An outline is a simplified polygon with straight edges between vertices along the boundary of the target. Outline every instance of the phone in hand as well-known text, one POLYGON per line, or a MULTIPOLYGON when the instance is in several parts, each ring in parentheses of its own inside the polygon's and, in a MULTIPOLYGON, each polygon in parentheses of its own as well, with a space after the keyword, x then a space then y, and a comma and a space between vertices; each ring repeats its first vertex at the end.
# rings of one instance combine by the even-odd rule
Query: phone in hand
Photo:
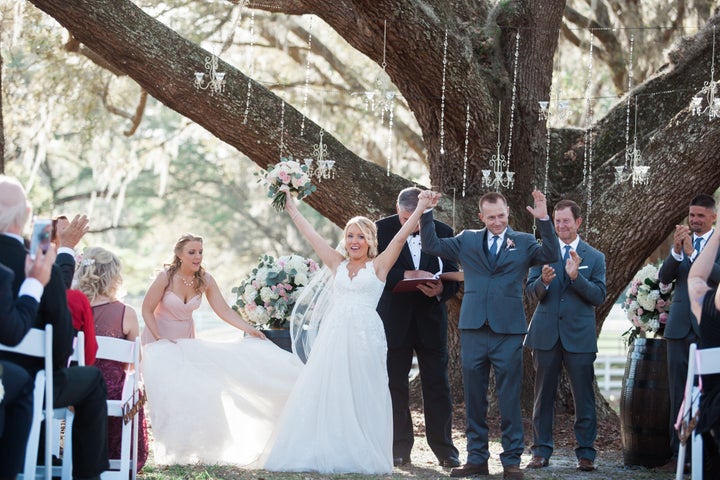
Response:
POLYGON ((35 219, 33 223, 30 246, 30 254, 32 259, 35 259, 37 251, 39 250, 45 253, 50 245, 52 232, 52 219, 35 219))

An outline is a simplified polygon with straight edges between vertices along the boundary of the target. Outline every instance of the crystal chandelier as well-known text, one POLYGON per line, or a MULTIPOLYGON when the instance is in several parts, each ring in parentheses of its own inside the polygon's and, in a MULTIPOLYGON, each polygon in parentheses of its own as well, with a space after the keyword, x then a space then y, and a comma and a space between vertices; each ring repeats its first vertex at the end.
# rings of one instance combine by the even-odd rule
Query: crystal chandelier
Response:
POLYGON ((548 120, 551 116, 562 120, 566 119, 569 115, 570 111, 569 106, 569 100, 562 100, 562 101, 558 99, 556 105, 556 111, 550 111, 550 101, 538 101, 540 109, 539 113, 538 118, 543 121, 548 120))
POLYGON ((498 130, 497 153, 490 158, 489 164, 492 169, 485 169, 481 170, 483 175, 482 182, 483 187, 488 187, 497 190, 501 187, 506 188, 513 188, 514 184, 514 172, 509 171, 509 163, 504 155, 501 154, 500 129, 501 131, 501 105, 499 105, 498 118, 498 130))
POLYGON ((637 146, 637 95, 635 98, 635 129, 633 141, 633 145, 629 146, 629 107, 631 100, 629 97, 627 110, 628 120, 626 126, 626 142, 625 165, 615 167, 615 184, 619 184, 632 179, 632 185, 634 186, 647 184, 649 180, 649 173, 650 167, 642 165, 642 157, 637 146))
POLYGON ((225 81, 224 79, 226 74, 225 72, 218 72, 218 56, 212 55, 205 58, 205 68, 206 72, 195 72, 195 80, 194 85, 197 90, 210 90, 211 96, 217 93, 221 93, 224 91, 225 81))
POLYGON ((710 120, 720 116, 720 98, 716 97, 718 90, 718 82, 714 80, 715 37, 716 26, 713 26, 713 40, 711 64, 711 76, 709 82, 704 82, 704 87, 692 98, 690 106, 693 116, 697 116, 708 115, 710 120), (703 101, 706 100, 706 105, 703 109, 703 101))
POLYGON ((307 172, 310 177, 314 177, 320 180, 334 178, 335 174, 334 165, 336 161, 325 158, 328 153, 327 146, 323 142, 324 131, 320 129, 319 138, 319 143, 314 145, 312 154, 314 158, 305 158, 304 162, 307 168, 307 172))

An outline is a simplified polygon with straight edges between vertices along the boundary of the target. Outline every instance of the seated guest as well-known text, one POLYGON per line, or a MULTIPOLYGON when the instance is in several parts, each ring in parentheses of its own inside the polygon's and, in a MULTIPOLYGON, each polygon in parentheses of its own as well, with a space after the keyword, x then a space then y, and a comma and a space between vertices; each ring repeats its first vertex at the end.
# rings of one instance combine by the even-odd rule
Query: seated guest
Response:
POLYGON ((95 364, 95 360, 98 347, 92 309, 89 301, 87 297, 81 290, 69 289, 66 292, 68 303, 72 318, 73 327, 78 332, 82 331, 84 335, 85 361, 85 365, 89 366, 95 364))
MULTIPOLYGON (((711 236, 706 245, 693 263, 688 275, 688 293, 690 301, 691 310, 697 319, 700 332, 698 348, 702 349, 720 347, 720 289, 716 286, 710 287, 708 280, 713 270, 720 269, 720 265, 715 262, 720 244, 720 236, 716 227, 715 234, 711 236)), ((706 478, 718 478, 720 470, 720 374, 702 376, 702 390, 700 400, 699 418, 695 428, 697 433, 703 435, 704 451, 704 466, 706 478)))
MULTIPOLYGON (((32 419, 32 408, 33 378, 22 367, 4 360, 0 362, 0 384, 4 392, 0 400, 0 479, 14 479, 20 471, 32 419)), ((44 286, 48 283, 52 266, 56 255, 54 247, 50 247, 45 255, 41 251, 29 268, 28 275, 20 288, 17 300, 13 298, 12 284, 15 276, 12 270, 0 264, 0 343, 9 346, 17 345, 32 326, 36 315, 44 286)))
MULTIPOLYGON (((132 307, 118 300, 119 292, 122 282, 120 261, 116 255, 109 251, 100 247, 86 248, 83 254, 83 260, 76 271, 75 278, 76 287, 89 298, 95 323, 94 331, 97 335, 118 338, 133 341, 139 336, 139 324, 137 314, 132 307)), ((110 360, 98 359, 95 364, 103 374, 107 385, 108 399, 120 399, 125 381, 126 371, 131 366, 110 360)), ((108 419, 108 444, 110 458, 115 459, 121 458, 122 418, 112 417, 108 419)), ((141 470, 146 460, 148 452, 148 442, 144 411, 141 406, 139 410, 138 454, 137 471, 141 470)))
MULTIPOLYGON (((58 258, 42 295, 33 327, 43 329, 47 323, 53 325, 53 360, 54 406, 59 407, 74 406, 73 439, 72 451, 73 476, 77 479, 97 479, 109 466, 107 455, 107 421, 106 388, 101 372, 93 367, 67 367, 67 361, 73 349, 74 330, 65 292, 65 283, 59 266, 60 254, 58 258)), ((21 235, 31 212, 23 187, 15 178, 0 175, 0 261, 12 270, 15 276, 12 288, 14 299, 18 298, 20 285, 26 278, 25 272, 26 252, 21 235)), ((25 368, 32 378, 43 366, 42 359, 2 352, 0 359, 12 361, 25 368)), ((64 247, 62 232, 59 232, 60 249, 64 247)), ((74 256, 71 260, 74 266, 74 256)))

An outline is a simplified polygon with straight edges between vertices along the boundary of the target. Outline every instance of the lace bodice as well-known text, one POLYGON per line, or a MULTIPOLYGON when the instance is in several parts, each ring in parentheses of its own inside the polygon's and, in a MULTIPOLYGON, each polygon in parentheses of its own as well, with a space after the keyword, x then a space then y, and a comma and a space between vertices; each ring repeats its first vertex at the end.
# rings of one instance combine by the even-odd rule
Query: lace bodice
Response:
POLYGON ((376 308, 384 287, 384 283, 377 278, 372 261, 368 261, 364 268, 360 269, 355 277, 351 279, 347 266, 349 261, 345 260, 338 266, 334 281, 334 293, 338 301, 364 307, 376 308))

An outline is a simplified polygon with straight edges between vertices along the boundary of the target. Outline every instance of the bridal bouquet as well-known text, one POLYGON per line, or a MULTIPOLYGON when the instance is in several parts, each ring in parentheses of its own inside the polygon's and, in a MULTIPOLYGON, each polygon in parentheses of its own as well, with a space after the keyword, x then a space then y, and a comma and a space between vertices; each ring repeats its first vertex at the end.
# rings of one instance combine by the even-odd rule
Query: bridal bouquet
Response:
POLYGON ((237 311, 250 323, 256 326, 272 329, 288 328, 288 322, 295 302, 303 288, 308 284, 312 274, 318 270, 318 265, 314 260, 297 255, 282 256, 277 259, 268 255, 264 255, 248 277, 237 287, 233 287, 232 292, 237 294, 237 299, 233 309, 237 311))
POLYGON ((637 336, 643 336, 647 333, 654 333, 656 337, 663 333, 672 301, 674 282, 668 285, 661 283, 658 278, 659 266, 649 265, 645 266, 636 274, 626 292, 626 298, 622 306, 633 326, 622 335, 628 337, 628 345, 632 343, 637 336))
POLYGON ((259 174, 269 187, 268 196, 273 198, 272 203, 273 207, 278 211, 282 211, 285 206, 287 192, 296 194, 299 200, 309 195, 316 190, 316 186, 312 184, 310 177, 307 172, 308 167, 294 160, 292 156, 285 158, 281 158, 281 162, 268 169, 259 174))

